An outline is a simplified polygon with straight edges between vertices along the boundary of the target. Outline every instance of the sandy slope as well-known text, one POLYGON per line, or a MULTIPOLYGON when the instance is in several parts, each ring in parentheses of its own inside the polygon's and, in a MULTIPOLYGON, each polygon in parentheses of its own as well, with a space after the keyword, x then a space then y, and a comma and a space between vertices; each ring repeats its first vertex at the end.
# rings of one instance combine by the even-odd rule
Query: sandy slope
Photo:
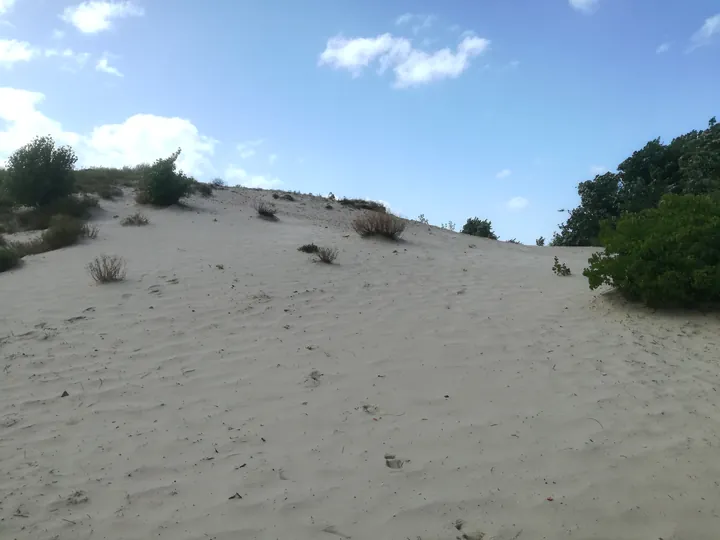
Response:
POLYGON ((347 226, 352 212, 313 198, 281 203, 279 223, 256 219, 248 199, 269 194, 242 190, 192 202, 195 210, 146 211, 153 224, 144 228, 123 228, 113 216, 133 212, 131 202, 106 203, 98 241, 29 259, 23 267, 0 277, 0 539, 388 539, 521 538, 716 540, 720 535, 720 344, 718 316, 652 314, 593 295, 580 273, 589 251, 509 245, 413 224, 402 244, 359 239, 347 226), (82 267, 100 252, 124 255, 130 267, 127 282, 108 286, 94 286, 82 267), (337 266, 317 264, 295 248, 308 241, 340 248, 337 266), (577 274, 561 279, 549 271, 557 253, 577 274))

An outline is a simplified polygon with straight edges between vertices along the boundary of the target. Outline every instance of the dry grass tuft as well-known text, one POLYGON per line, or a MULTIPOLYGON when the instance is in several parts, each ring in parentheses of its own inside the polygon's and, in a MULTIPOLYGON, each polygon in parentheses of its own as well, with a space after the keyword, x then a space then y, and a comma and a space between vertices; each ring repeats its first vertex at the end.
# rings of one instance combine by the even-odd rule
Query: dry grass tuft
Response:
POLYGON ((273 204, 262 201, 255 201, 254 207, 257 212, 259 216, 269 220, 277 220, 278 218, 276 217, 277 209, 273 204))
POLYGON ((363 237, 376 236, 381 236, 389 239, 396 240, 400 238, 406 227, 405 221, 391 214, 376 212, 368 212, 355 218, 352 223, 353 229, 363 237))
POLYGON ((306 253, 316 253, 319 251, 319 247, 313 243, 309 244, 306 244, 299 247, 298 250, 299 251, 306 253))
POLYGON ((316 253, 318 261, 328 264, 332 264, 337 257, 338 253, 338 248, 320 247, 316 253))
POLYGON ((144 214, 137 212, 137 213, 127 216, 121 220, 121 226, 144 226, 149 224, 149 220, 144 214))
POLYGON ((351 207, 349 208, 368 210, 372 211, 385 213, 387 211, 386 207, 382 204, 374 201, 370 201, 361 199, 350 199, 344 198, 338 201, 342 206, 351 207))
POLYGON ((116 256, 101 255, 88 264, 86 268, 90 275, 96 283, 103 284, 122 281, 126 276, 126 264, 123 258, 116 256))

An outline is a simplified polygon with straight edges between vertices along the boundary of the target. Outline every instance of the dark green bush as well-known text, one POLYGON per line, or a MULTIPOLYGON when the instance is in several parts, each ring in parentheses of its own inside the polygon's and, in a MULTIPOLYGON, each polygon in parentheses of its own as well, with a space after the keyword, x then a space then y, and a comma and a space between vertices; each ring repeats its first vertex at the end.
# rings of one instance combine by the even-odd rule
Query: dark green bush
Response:
POLYGON ((191 195, 193 187, 193 180, 180 171, 176 171, 176 162, 182 149, 178 150, 167 158, 157 160, 153 165, 146 168, 140 181, 136 198, 138 203, 160 206, 168 206, 179 203, 181 199, 191 195))
POLYGON ((53 138, 49 136, 38 137, 12 154, 8 160, 8 165, 3 182, 3 189, 6 193, 9 200, 16 205, 33 207, 47 205, 61 198, 66 197, 73 192, 75 183, 74 165, 78 161, 73 149, 67 146, 56 147, 53 138))
POLYGON ((545 238, 541 236, 537 239, 536 240, 536 246, 543 247, 545 244, 545 238))
POLYGON ((370 211, 358 216, 353 220, 352 225, 353 229, 362 237, 379 236, 394 240, 398 240, 402 235, 406 227, 406 221, 391 214, 383 212, 370 211))
POLYGON ((378 212, 383 212, 383 213, 387 211, 386 207, 381 203, 360 199, 350 199, 344 198, 338 201, 342 206, 346 206, 351 208, 358 209, 368 210, 378 212))
POLYGON ((474 218, 469 218, 463 228, 461 232, 465 234, 497 240, 498 238, 492 229, 492 224, 490 220, 481 220, 476 217, 474 218))
POLYGON ((87 219, 90 215, 90 209, 98 206, 98 200, 92 196, 86 195, 77 196, 75 195, 70 195, 56 200, 51 203, 44 205, 19 211, 15 215, 15 221, 19 230, 43 230, 49 227, 52 217, 58 215, 64 215, 83 220, 87 219))
POLYGON ((13 268, 17 266, 20 262, 20 256, 14 248, 6 245, 0 245, 0 272, 4 272, 13 268))
POLYGON ((213 192, 213 187, 209 184, 204 183, 200 182, 196 182, 194 186, 195 191, 204 197, 211 197, 213 192))
POLYGON ((614 222, 606 221, 601 224, 600 238, 605 248, 604 252, 594 254, 589 260, 590 266, 582 272, 588 279, 591 290, 605 284, 615 288, 628 299, 642 301, 651 306, 685 306, 720 301, 720 197, 709 195, 664 195, 658 207, 624 215, 614 222))

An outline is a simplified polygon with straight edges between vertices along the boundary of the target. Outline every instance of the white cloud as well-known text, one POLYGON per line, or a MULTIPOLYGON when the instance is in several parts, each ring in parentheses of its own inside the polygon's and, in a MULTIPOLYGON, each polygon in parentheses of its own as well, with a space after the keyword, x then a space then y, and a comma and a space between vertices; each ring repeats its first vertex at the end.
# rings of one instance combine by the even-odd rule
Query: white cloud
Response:
POLYGON ((278 158, 277 154, 270 154, 268 157, 268 161, 271 165, 275 163, 276 162, 278 158))
POLYGON ((526 198, 520 197, 514 197, 507 202, 507 208, 511 210, 516 211, 523 210, 529 206, 529 202, 526 198))
POLYGON ((96 64, 95 69, 102 72, 119 77, 125 76, 117 69, 109 64, 107 53, 100 58, 96 64))
POLYGON ((711 17, 707 18, 701 28, 692 35, 691 40, 691 44, 688 50, 690 52, 700 47, 708 45, 712 42, 712 39, 715 35, 720 34, 720 13, 719 13, 711 17))
POLYGON ((63 49, 47 49, 44 51, 44 55, 49 58, 58 57, 66 62, 61 66, 66 70, 75 71, 84 67, 90 57, 90 53, 82 52, 77 52, 69 48, 63 49))
POLYGON ((599 0, 569 0, 569 5, 574 9, 586 13, 593 13, 597 8, 599 0))
POLYGON ((590 171, 593 175, 601 175, 609 171, 609 168, 605 166, 601 165, 595 165, 591 166, 590 171))
POLYGON ((397 18, 395 22, 396 25, 400 26, 408 23, 413 19, 414 15, 411 13, 405 13, 397 18))
POLYGON ((73 25, 81 32, 93 34, 107 30, 112 26, 112 20, 127 17, 144 15, 144 10, 133 3, 129 1, 114 1, 90 0, 74 6, 66 7, 61 17, 64 21, 73 25))
POLYGON ((82 134, 64 130, 61 123, 44 115, 38 108, 46 97, 42 93, 10 88, 0 88, 0 125, 5 124, 4 130, 0 132, 0 162, 4 161, 16 149, 32 140, 35 136, 49 134, 59 143, 72 145, 79 157, 79 166, 99 166, 116 167, 152 162, 161 157, 167 157, 180 146, 182 150, 177 166, 189 174, 198 175, 214 172, 209 161, 217 141, 199 133, 196 127, 188 120, 175 117, 162 117, 146 114, 137 114, 118 124, 107 124, 96 127, 89 133, 82 134))
POLYGON ((29 43, 12 39, 0 39, 0 67, 10 68, 15 64, 19 62, 26 62, 32 59, 36 54, 36 50, 31 47, 29 43))
POLYGON ((501 179, 508 178, 512 173, 513 172, 509 169, 503 169, 496 174, 496 179, 501 179))
POLYGON ((274 189, 284 184, 279 179, 266 177, 261 175, 250 175, 243 169, 233 165, 229 165, 225 172, 225 178, 235 185, 240 185, 251 188, 274 189))
POLYGON ((395 76, 395 87, 404 88, 447 78, 456 78, 469 67, 471 58, 483 53, 489 46, 489 40, 473 36, 467 36, 459 44, 455 53, 446 47, 431 53, 415 49, 408 39, 386 33, 373 38, 358 38, 350 39, 339 36, 329 39, 326 48, 320 56, 318 65, 327 65, 336 69, 346 69, 355 77, 359 76, 364 68, 377 61, 379 65, 378 73, 383 73, 392 66, 395 76))
POLYGON ((0 0, 0 16, 1 16, 5 14, 11 10, 15 3, 15 0, 0 0))
POLYGON ((430 28, 437 18, 435 15, 414 14, 410 13, 405 13, 397 18, 395 22, 397 26, 402 26, 411 22, 415 22, 412 27, 412 31, 416 34, 423 30, 423 29, 430 28))
POLYGON ((670 47, 671 47, 671 43, 665 42, 667 43, 663 43, 656 48, 656 54, 661 54, 666 52, 669 51, 670 47))
POLYGON ((239 151, 241 159, 247 159, 254 156, 256 153, 256 148, 261 145, 265 141, 262 139, 258 139, 239 143, 237 146, 237 150, 239 151))

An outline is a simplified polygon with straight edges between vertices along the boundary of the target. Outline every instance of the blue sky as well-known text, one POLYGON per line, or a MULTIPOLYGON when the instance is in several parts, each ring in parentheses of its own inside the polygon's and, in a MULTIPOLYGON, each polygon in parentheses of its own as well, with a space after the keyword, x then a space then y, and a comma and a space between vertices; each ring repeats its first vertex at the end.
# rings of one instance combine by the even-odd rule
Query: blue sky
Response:
POLYGON ((474 2, 297 0, 148 0, 120 1, 0 0, 0 160, 38 133, 75 146, 83 164, 116 166, 150 161, 183 147, 181 166, 201 180, 220 176, 232 183, 383 200, 403 216, 415 218, 422 213, 435 225, 452 219, 460 228, 468 217, 490 218, 502 240, 514 237, 530 244, 540 234, 549 238, 564 216, 556 210, 577 205, 576 184, 607 168, 611 169, 650 139, 659 136, 666 140, 689 130, 703 128, 711 116, 718 114, 720 79, 720 2, 716 0, 486 0, 474 2))

